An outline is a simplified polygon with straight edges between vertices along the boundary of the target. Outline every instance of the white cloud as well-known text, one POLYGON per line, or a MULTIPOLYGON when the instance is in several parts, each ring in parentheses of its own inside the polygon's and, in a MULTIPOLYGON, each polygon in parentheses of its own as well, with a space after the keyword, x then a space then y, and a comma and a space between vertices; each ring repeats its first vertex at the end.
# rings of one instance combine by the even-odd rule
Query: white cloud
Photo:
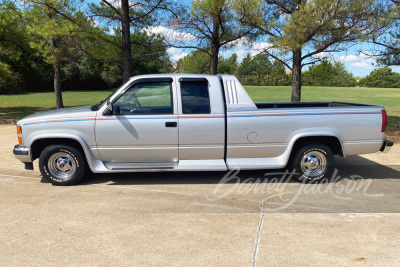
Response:
POLYGON ((115 29, 110 27, 108 33, 108 34, 113 35, 115 35, 115 29))
POLYGON ((321 52, 319 53, 314 55, 314 57, 322 59, 325 58, 334 58, 335 56, 335 55, 329 52, 321 52))
POLYGON ((181 43, 188 42, 196 40, 195 36, 189 33, 185 32, 179 32, 175 30, 167 28, 163 26, 155 26, 153 27, 145 28, 140 31, 145 32, 149 34, 157 34, 163 37, 167 42, 172 43, 181 43))
POLYGON ((242 38, 235 42, 233 47, 231 49, 223 51, 220 54, 224 57, 228 57, 232 55, 234 53, 236 53, 238 57, 238 62, 241 62, 245 56, 249 53, 250 53, 251 57, 253 57, 258 54, 262 52, 266 49, 272 46, 271 45, 271 44, 267 42, 258 42, 254 43, 251 45, 246 38, 242 38))
POLYGON ((91 22, 92 22, 92 26, 96 27, 99 26, 100 23, 95 19, 92 19, 91 22))
POLYGON ((345 62, 353 62, 361 60, 358 56, 354 55, 346 55, 344 56, 340 56, 339 59, 340 61, 345 62))
POLYGON ((241 38, 237 40, 230 43, 231 47, 237 48, 240 47, 244 47, 249 45, 249 42, 247 38, 245 37, 241 37, 241 38))
POLYGON ((182 58, 189 54, 185 52, 181 49, 176 48, 172 47, 167 49, 167 52, 172 60, 175 61, 177 61, 182 58))
POLYGON ((338 59, 343 62, 347 63, 351 67, 365 69, 373 69, 376 62, 376 58, 371 57, 371 55, 368 51, 365 51, 361 52, 357 55, 350 55, 340 56, 338 59))
POLYGON ((363 61, 364 62, 354 62, 349 65, 352 67, 367 69, 373 69, 373 65, 367 62, 363 61))
POLYGON ((251 51, 261 52, 266 49, 270 48, 272 45, 271 43, 265 42, 260 42, 256 43, 252 46, 251 51))

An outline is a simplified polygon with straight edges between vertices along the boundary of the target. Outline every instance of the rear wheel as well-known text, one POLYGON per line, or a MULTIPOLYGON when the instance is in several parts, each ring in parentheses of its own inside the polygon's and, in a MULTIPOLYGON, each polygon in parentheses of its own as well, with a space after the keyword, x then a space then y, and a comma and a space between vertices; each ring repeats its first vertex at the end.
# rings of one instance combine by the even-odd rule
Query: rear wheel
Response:
POLYGON ((316 143, 306 145, 298 149, 292 160, 291 167, 297 174, 294 176, 301 182, 313 182, 326 181, 330 179, 332 174, 334 170, 334 156, 332 150, 328 147, 321 144, 316 143))
POLYGON ((83 177, 86 171, 85 162, 80 152, 76 149, 72 147, 65 145, 52 145, 43 150, 40 156, 39 161, 39 168, 41 172, 42 176, 49 179, 53 185, 72 185, 78 183, 83 177))

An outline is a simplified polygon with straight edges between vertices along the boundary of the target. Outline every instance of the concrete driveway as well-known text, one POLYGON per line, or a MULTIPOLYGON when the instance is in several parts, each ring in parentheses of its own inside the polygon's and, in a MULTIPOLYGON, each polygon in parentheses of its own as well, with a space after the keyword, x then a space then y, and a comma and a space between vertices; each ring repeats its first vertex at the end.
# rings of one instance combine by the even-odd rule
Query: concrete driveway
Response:
POLYGON ((53 186, 41 178, 36 161, 34 171, 25 171, 22 164, 10 153, 16 141, 15 126, 0 125, 0 261, 2 266, 41 265, 69 265, 166 266, 269 266, 278 265, 301 266, 329 266, 333 265, 352 266, 391 266, 400 265, 400 145, 395 145, 391 152, 337 159, 338 169, 336 176, 337 182, 318 185, 303 185, 289 179, 289 175, 270 171, 221 173, 217 172, 181 173, 146 173, 88 176, 79 186, 63 187, 53 186))

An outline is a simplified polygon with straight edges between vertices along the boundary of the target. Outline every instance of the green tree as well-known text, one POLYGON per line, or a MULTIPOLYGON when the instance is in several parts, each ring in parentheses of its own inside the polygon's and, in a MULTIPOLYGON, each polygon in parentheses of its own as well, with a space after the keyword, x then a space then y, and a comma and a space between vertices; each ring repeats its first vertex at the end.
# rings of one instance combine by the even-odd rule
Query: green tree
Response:
POLYGON ((5 63, 1 62, 0 63, 0 94, 5 94, 10 93, 8 90, 10 85, 11 86, 16 86, 16 85, 18 82, 18 78, 14 72, 12 71, 10 66, 5 63))
POLYGON ((259 54, 253 57, 248 53, 241 63, 238 69, 238 76, 241 82, 246 85, 286 85, 288 78, 285 71, 285 67, 281 63, 277 61, 271 62, 267 54, 259 54))
POLYGON ((268 80, 268 85, 274 86, 278 86, 289 85, 290 80, 289 82, 288 76, 286 73, 285 65, 280 62, 281 61, 275 60, 274 59, 272 66, 271 74, 269 75, 268 80))
MULTIPOLYGON (((98 35, 99 39, 119 49, 122 61, 123 81, 127 82, 134 72, 133 67, 134 66, 132 58, 132 44, 137 44, 146 47, 149 43, 142 43, 140 38, 136 39, 132 38, 138 35, 137 33, 132 35, 130 30, 137 31, 146 27, 151 26, 157 22, 158 13, 163 12, 173 12, 171 3, 164 0, 139 0, 131 3, 127 0, 113 1, 101 0, 99 4, 93 3, 89 4, 91 14, 110 27, 114 27, 116 34, 120 39, 112 38, 108 38, 106 32, 98 35)), ((149 54, 148 52, 143 55, 149 54)))
POLYGON ((218 71, 219 74, 235 74, 235 73, 238 68, 237 54, 235 53, 233 53, 229 58, 225 58, 227 59, 221 57, 219 58, 218 71))
POLYGON ((320 63, 310 66, 308 71, 305 72, 302 78, 302 82, 304 85, 315 86, 322 86, 345 87, 351 87, 356 85, 356 81, 352 74, 346 70, 345 65, 341 62, 336 62, 332 63, 326 59, 323 59, 320 63))
POLYGON ((257 69, 257 65, 256 67, 252 62, 252 58, 249 52, 243 59, 238 69, 238 78, 242 84, 247 85, 260 85, 257 81, 255 73, 257 69))
POLYGON ((400 88, 400 74, 392 71, 392 69, 388 67, 384 67, 382 68, 376 69, 374 70, 368 75, 364 78, 360 79, 359 84, 361 86, 371 87, 384 88, 400 88))
POLYGON ((176 63, 177 65, 178 72, 183 73, 203 74, 207 74, 209 71, 210 63, 208 55, 204 53, 201 51, 193 51, 182 59, 181 59, 176 63))
POLYGON ((235 1, 231 0, 193 0, 190 9, 190 14, 183 15, 180 19, 175 22, 175 31, 183 31, 192 35, 194 37, 184 43, 178 41, 170 45, 179 48, 189 48, 198 50, 208 55, 210 63, 209 73, 214 75, 217 74, 218 68, 219 53, 222 48, 230 48, 235 45, 238 40, 244 37, 251 39, 255 32, 251 27, 241 26, 238 20, 238 15, 233 8, 235 1))
POLYGON ((20 13, 18 13, 13 2, 1 2, 0 9, 0 94, 13 93, 13 89, 17 88, 18 80, 18 75, 13 70, 9 63, 3 60, 12 57, 18 57, 18 53, 25 47, 23 31, 18 27, 17 22, 21 18, 20 13))
MULTIPOLYGON (((57 21, 64 25, 69 24, 73 26, 63 35, 57 34, 57 50, 60 62, 60 83, 63 89, 100 89, 119 86, 122 81, 123 66, 120 46, 121 42, 121 31, 117 26, 113 32, 109 32, 109 28, 99 26, 91 17, 79 11, 79 2, 65 1, 58 6, 55 1, 44 1, 36 0, 27 2, 25 6, 19 8, 11 1, 2 1, 0 7, 0 58, 4 76, 2 93, 16 93, 24 90, 33 91, 45 90, 54 84, 54 77, 52 82, 50 74, 54 72, 53 64, 50 60, 52 55, 48 54, 49 44, 47 34, 60 28, 53 29, 40 21, 49 19, 45 11, 54 12, 57 21), (40 15, 34 14, 39 11, 40 15)), ((141 30, 136 30, 131 33, 131 62, 135 66, 133 74, 171 72, 172 65, 168 57, 163 39, 158 36, 149 34, 141 30)))
POLYGON ((319 54, 323 52, 336 52, 346 50, 350 44, 374 35, 378 35, 385 26, 386 7, 377 0, 351 0, 345 1, 337 0, 238 0, 237 9, 243 24, 256 28, 265 36, 270 45, 264 52, 273 58, 280 61, 292 71, 292 101, 301 101, 301 79, 302 69, 305 65, 312 64, 320 60, 319 54))
POLYGON ((400 0, 388 0, 388 6, 390 6, 391 13, 388 17, 391 23, 390 25, 391 27, 387 30, 387 34, 380 36, 373 36, 372 43, 379 45, 374 53, 375 55, 379 55, 378 63, 388 66, 393 66, 400 65, 400 0))
MULTIPOLYGON (((388 29, 388 34, 384 36, 380 36, 372 38, 372 42, 381 47, 380 51, 374 51, 374 54, 380 55, 380 58, 378 59, 378 63, 388 66, 400 66, 400 0, 392 0, 388 2, 392 3, 392 8, 391 16, 387 16, 391 19, 391 27, 389 31, 388 29)), ((400 120, 396 128, 400 130, 400 120)))
POLYGON ((263 54, 259 54, 252 58, 249 53, 243 60, 239 68, 239 75, 243 78, 244 84, 253 85, 267 85, 267 76, 271 74, 272 68, 272 64, 267 55, 263 54))
POLYGON ((43 57, 46 62, 53 65, 54 79, 54 88, 56 99, 56 104, 57 108, 64 108, 63 104, 61 82, 61 66, 63 61, 67 61, 69 56, 73 54, 68 43, 68 38, 72 36, 77 30, 77 25, 59 14, 58 10, 72 18, 77 11, 73 8, 77 3, 67 0, 46 0, 46 2, 31 0, 24 15, 28 20, 27 30, 34 37, 30 39, 29 45, 33 48, 43 57))

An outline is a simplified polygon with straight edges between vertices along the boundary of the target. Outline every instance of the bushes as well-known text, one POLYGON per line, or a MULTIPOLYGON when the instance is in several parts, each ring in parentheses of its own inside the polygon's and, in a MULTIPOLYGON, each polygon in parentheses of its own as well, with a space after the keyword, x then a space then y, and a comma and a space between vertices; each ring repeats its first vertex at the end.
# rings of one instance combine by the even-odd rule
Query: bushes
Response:
POLYGON ((254 85, 263 86, 267 85, 271 86, 288 85, 290 84, 288 76, 285 71, 284 65, 280 62, 276 60, 273 62, 270 61, 268 56, 264 54, 259 54, 253 57, 248 53, 241 63, 238 69, 238 78, 242 84, 247 85, 254 85))
POLYGON ((343 63, 339 62, 332 63, 326 59, 323 59, 320 63, 316 65, 310 66, 308 71, 305 72, 302 76, 302 84, 310 86, 320 86, 343 87, 352 87, 356 86, 356 80, 351 73, 347 71, 343 63))
POLYGON ((392 71, 392 69, 388 67, 383 67, 385 68, 381 68, 373 70, 369 75, 364 78, 359 79, 359 85, 362 86, 367 87, 388 88, 400 88, 400 74, 392 71))
POLYGON ((12 71, 10 66, 9 65, 2 62, 0 62, 0 94, 12 94, 19 93, 21 92, 20 87, 20 78, 17 74, 12 71))

